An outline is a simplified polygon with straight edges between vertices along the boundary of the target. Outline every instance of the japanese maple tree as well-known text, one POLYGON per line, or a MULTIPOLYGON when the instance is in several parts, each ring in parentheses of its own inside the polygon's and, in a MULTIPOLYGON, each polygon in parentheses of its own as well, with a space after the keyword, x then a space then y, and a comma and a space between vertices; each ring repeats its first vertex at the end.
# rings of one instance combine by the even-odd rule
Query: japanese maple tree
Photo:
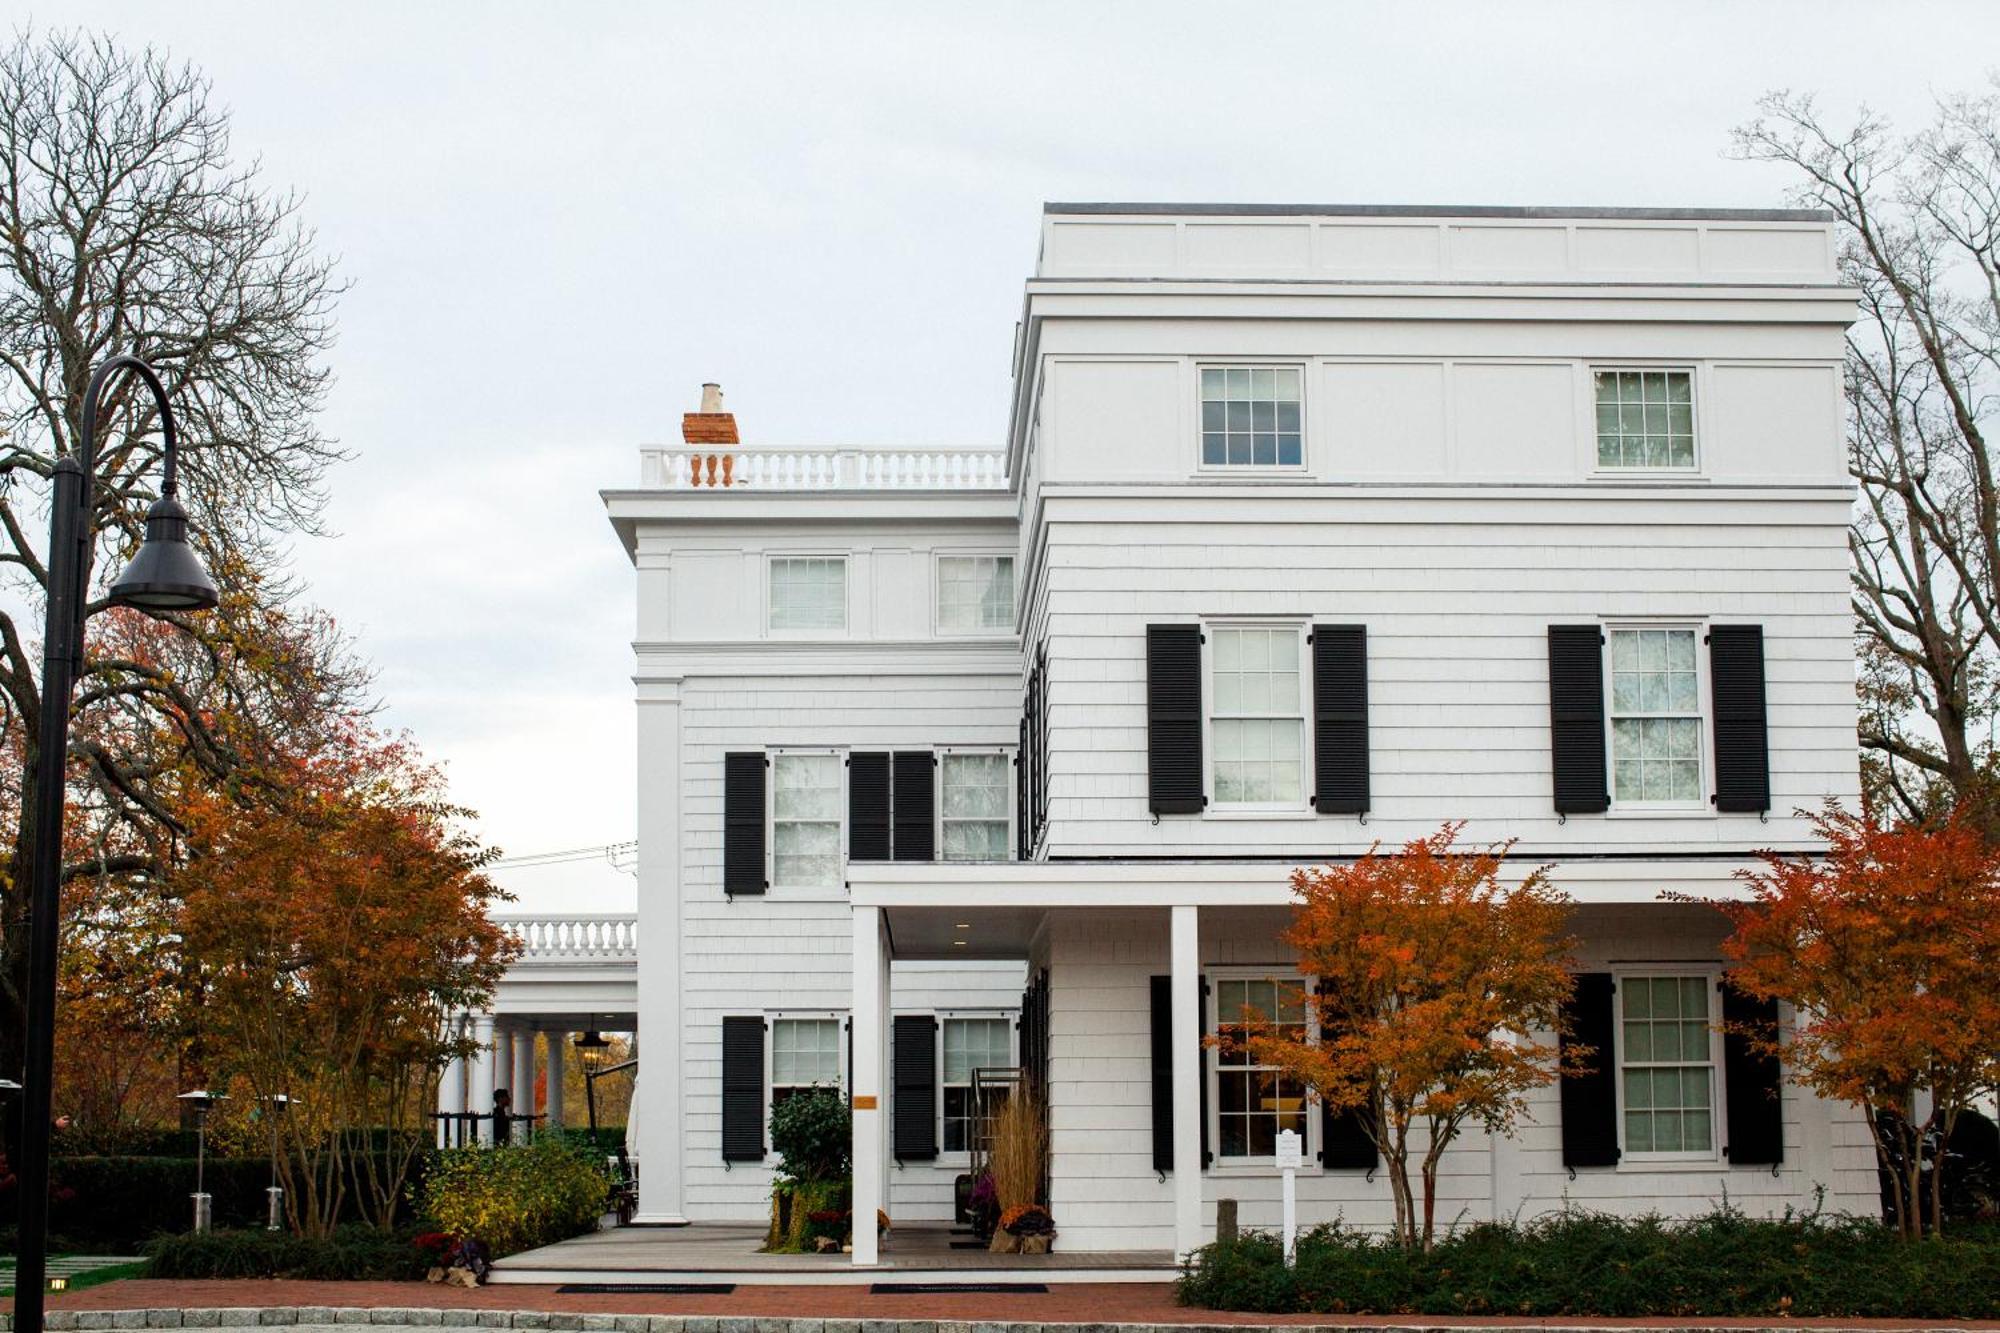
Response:
POLYGON ((1567 900, 1538 868, 1510 886, 1499 875, 1511 843, 1462 852, 1455 845, 1463 824, 1451 823, 1389 855, 1376 848, 1352 863, 1298 870, 1292 877, 1297 900, 1285 938, 1309 982, 1301 998, 1315 1024, 1282 1028, 1251 1012, 1224 1030, 1217 1044, 1240 1043, 1258 1061, 1305 1085, 1312 1101, 1354 1112, 1384 1159, 1394 1200, 1398 1240, 1407 1248, 1432 1246, 1439 1166, 1444 1153, 1467 1123, 1507 1134, 1525 1113, 1527 1093, 1558 1078, 1557 1032, 1572 985, 1567 900), (1421 1124, 1421 1209, 1411 1189, 1412 1128, 1421 1124))

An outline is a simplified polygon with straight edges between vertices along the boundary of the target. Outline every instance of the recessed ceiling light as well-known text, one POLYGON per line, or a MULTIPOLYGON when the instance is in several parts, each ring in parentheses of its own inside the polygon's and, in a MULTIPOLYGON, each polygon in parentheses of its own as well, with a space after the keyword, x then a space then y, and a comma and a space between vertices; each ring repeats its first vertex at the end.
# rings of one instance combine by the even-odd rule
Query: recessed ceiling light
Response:
POLYGON ((953 942, 955 947, 965 947, 967 941, 960 939, 953 942))
POLYGON ((971 923, 960 922, 955 924, 955 929, 962 930, 969 930, 971 927, 971 923))

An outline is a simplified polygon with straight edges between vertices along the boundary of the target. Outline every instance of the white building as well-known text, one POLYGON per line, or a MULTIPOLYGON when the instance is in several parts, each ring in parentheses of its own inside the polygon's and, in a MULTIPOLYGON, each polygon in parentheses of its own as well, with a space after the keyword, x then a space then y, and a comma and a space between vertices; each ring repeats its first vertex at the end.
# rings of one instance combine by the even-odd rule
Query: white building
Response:
POLYGON ((1516 839, 1520 867, 1554 862, 1581 940, 1578 1030, 1613 1058, 1536 1100, 1534 1123, 1512 1140, 1470 1135, 1447 1156, 1444 1220, 1523 1217, 1563 1205, 1692 1212, 1723 1196, 1755 1210, 1811 1201, 1868 1212, 1876 1187, 1864 1130, 1717 1036, 1720 918, 1661 893, 1727 894, 1753 848, 1811 846, 1796 808, 1857 796, 1840 366, 1854 295, 1837 284, 1829 220, 1797 212, 1050 205, 1024 302, 1004 451, 931 453, 741 444, 717 394, 686 419, 684 445, 643 449, 641 485, 604 496, 637 571, 640 1221, 755 1220, 768 1211, 767 1110, 789 1087, 838 1079, 855 1106, 857 1216, 881 1202, 898 1221, 951 1216, 967 1068, 1018 1063, 1044 1082, 1052 1112, 1052 1207, 1066 1250, 1192 1249, 1209 1235, 1216 1197, 1240 1198, 1246 1224, 1275 1223, 1274 1133, 1297 1126, 1319 1165, 1299 1184, 1303 1218, 1386 1222, 1389 1187, 1349 1125, 1296 1107, 1270 1077, 1202 1051, 1200 1037, 1284 975, 1289 872, 1467 820, 1473 842, 1516 839))

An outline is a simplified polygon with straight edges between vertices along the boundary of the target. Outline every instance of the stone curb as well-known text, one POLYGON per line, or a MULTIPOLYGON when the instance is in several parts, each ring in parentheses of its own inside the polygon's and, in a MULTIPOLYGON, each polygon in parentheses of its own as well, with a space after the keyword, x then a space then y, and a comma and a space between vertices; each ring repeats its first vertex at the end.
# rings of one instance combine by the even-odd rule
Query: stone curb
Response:
MULTIPOLYGON (((417 1307, 347 1307, 279 1306, 46 1311, 45 1326, 49 1333, 94 1333, 99 1330, 194 1329, 364 1325, 544 1330, 548 1333, 1247 1333, 1508 1333, 1499 1326, 1438 1323, 1378 1324, 1243 1325, 980 1321, 659 1315, 417 1307)), ((1723 1326, 1692 1324, 1646 1327, 1642 1333, 1834 1333, 1844 1327, 1862 1331, 1862 1324, 1723 1326)), ((1531 1333, 1595 1333, 1634 1326, 1607 1322, 1542 1322, 1531 1333)), ((1965 1333, 1964 1326, 1910 1324, 1893 1333, 1965 1333)), ((0 1314, 0 1333, 12 1333, 12 1316, 0 1314)))

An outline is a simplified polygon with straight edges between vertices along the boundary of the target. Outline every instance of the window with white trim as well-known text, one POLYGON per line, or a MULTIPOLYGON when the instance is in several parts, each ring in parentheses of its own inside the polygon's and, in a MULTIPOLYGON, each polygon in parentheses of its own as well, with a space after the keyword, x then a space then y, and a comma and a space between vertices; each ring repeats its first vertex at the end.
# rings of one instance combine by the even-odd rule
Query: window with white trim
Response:
POLYGON ((842 755, 832 751, 782 751, 771 754, 772 799, 771 804, 771 882, 775 888, 835 888, 841 884, 843 811, 845 806, 842 755))
POLYGON ((1703 735, 1696 627, 1613 627, 1608 632, 1610 651, 1610 738, 1613 800, 1618 804, 1702 808, 1703 735))
MULTIPOLYGON (((941 1075, 942 1151, 949 1153, 970 1151, 973 1134, 972 1078, 974 1070, 1007 1068, 1013 1065, 1011 1021, 998 1017, 946 1017, 941 1020, 941 1075)), ((998 1107, 988 1106, 985 1113, 992 1114, 998 1107)))
POLYGON ((1716 1083, 1715 1031, 1710 1021, 1715 979, 1709 975, 1623 975, 1616 980, 1620 999, 1619 1050, 1622 1150, 1627 1156, 1709 1158, 1716 1156, 1715 1114, 1716 1083))
POLYGON ((1015 609, 1014 558, 1004 555, 940 556, 936 560, 936 614, 939 633, 1004 633, 1013 630, 1015 609))
POLYGON ((1302 463, 1302 371, 1296 367, 1205 367, 1200 370, 1201 462, 1203 467, 1299 467, 1302 463))
POLYGON ((775 1017, 771 1023, 771 1048, 769 1082, 769 1105, 773 1108, 792 1095, 816 1088, 842 1088, 843 1036, 841 1019, 834 1017, 775 1017))
POLYGON ((1594 370, 1598 466, 1603 469, 1692 470, 1696 465, 1692 374, 1689 370, 1607 368, 1594 370))
MULTIPOLYGON (((1216 1156, 1220 1160, 1273 1158, 1277 1135, 1282 1130, 1294 1130, 1304 1139, 1308 1136, 1306 1086, 1255 1060, 1248 1050, 1221 1048, 1215 1052, 1213 1075, 1216 1156)), ((1228 1039, 1246 1034, 1246 1009, 1290 1038, 1303 1039, 1307 1021, 1302 987, 1298 978, 1217 977, 1212 981, 1213 1009, 1211 1031, 1228 1039)))
POLYGON ((1305 795, 1304 626, 1211 626, 1206 630, 1209 641, 1209 745, 1212 806, 1224 808, 1303 808, 1305 795))
POLYGON ((768 627, 774 631, 811 632, 844 631, 847 624, 846 586, 847 564, 844 556, 786 556, 772 558, 769 563, 768 627))
POLYGON ((1002 861, 1010 859, 1012 844, 1011 806, 1014 783, 1009 754, 1003 751, 948 751, 940 752, 939 850, 941 859, 949 861, 1002 861))

